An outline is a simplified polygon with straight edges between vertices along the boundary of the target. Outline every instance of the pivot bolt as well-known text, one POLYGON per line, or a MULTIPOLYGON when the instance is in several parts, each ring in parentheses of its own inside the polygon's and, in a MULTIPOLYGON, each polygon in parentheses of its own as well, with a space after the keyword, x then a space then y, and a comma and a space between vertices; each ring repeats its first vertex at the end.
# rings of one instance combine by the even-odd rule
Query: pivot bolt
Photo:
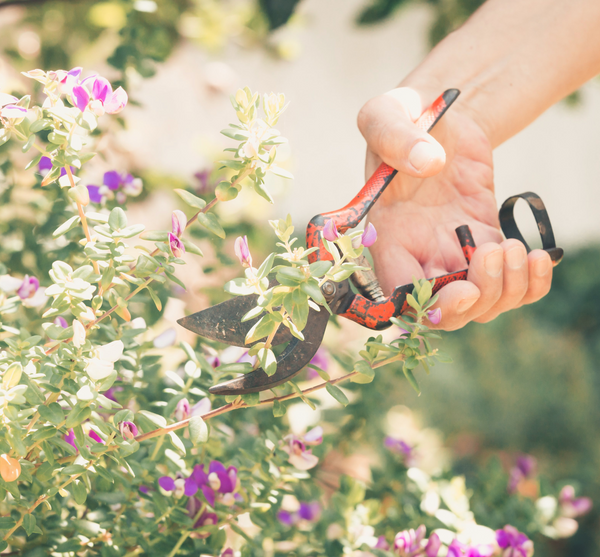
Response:
POLYGON ((330 281, 326 281, 321 288, 324 295, 328 296, 332 296, 335 293, 336 289, 335 284, 330 281))

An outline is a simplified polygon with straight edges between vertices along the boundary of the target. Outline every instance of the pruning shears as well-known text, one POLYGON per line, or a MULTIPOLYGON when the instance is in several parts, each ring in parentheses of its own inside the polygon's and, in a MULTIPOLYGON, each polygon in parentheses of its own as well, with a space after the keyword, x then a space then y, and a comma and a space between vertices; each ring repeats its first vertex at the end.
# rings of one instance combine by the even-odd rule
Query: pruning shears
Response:
MULTIPOLYGON (((362 255, 356 262, 366 270, 355 271, 351 278, 338 282, 328 281, 321 285, 321 291, 332 313, 348 319, 372 330, 383 330, 392 325, 390 318, 399 316, 409 309, 407 298, 414 288, 413 283, 396 287, 389 297, 384 295, 376 277, 362 255), (351 289, 350 280, 355 288, 351 289)), ((322 341, 330 315, 329 311, 311 309, 304 333, 304 342, 293 336, 287 328, 281 326, 273 338, 272 345, 288 343, 277 359, 277 371, 269 377, 261 368, 209 388, 212 394, 230 395, 246 394, 270 389, 287 381, 301 371, 313 358, 322 341)), ((309 255, 310 264, 320 260, 333 261, 333 256, 323 245, 322 231, 327 221, 332 218, 340 234, 358 226, 398 172, 383 162, 357 195, 344 207, 337 211, 319 214, 312 218, 306 229, 307 248, 318 248, 309 255)), ((246 347, 245 336, 259 318, 241 323, 242 317, 257 305, 257 294, 234 298, 179 320, 180 325, 205 338, 235 346, 246 347)), ((536 221, 544 250, 548 252, 555 266, 562 260, 563 250, 557 247, 548 215, 541 198, 531 191, 508 198, 499 211, 500 225, 506 237, 519 240, 531 251, 518 228, 513 213, 515 204, 520 198, 527 202, 536 221)), ((468 267, 476 247, 469 226, 463 225, 456 228, 456 236, 465 257, 467 268, 434 278, 433 294, 449 283, 467 279, 468 267)), ((420 117, 415 124, 429 133, 461 92, 456 89, 448 89, 420 117)))

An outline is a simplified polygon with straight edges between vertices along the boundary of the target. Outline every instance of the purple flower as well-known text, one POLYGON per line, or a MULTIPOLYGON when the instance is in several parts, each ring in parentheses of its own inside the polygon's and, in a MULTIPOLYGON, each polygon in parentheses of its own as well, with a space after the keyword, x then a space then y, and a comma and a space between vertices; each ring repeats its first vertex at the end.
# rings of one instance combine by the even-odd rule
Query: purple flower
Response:
POLYGON ((396 534, 394 541, 394 548, 397 554, 402 557, 412 557, 418 555, 421 551, 421 543, 424 538, 426 531, 426 527, 422 525, 415 530, 413 529, 403 531, 396 534))
POLYGON ((322 428, 319 426, 309 431, 302 437, 291 435, 286 436, 282 441, 286 444, 281 448, 289 454, 288 462, 300 470, 308 470, 315 467, 318 463, 319 458, 311 453, 313 452, 305 447, 322 443, 323 433, 322 428))
POLYGON ((75 85, 72 90, 72 95, 75 106, 82 112, 84 112, 90 100, 90 95, 86 88, 81 85, 75 85))
POLYGON ((91 202, 96 203, 101 203, 103 199, 103 197, 100 192, 100 187, 95 185, 87 185, 88 192, 89 196, 91 202))
POLYGON ((401 327, 398 327, 400 334, 398 338, 402 338, 406 336, 410 336, 411 332, 401 327))
POLYGON ((413 448, 404 441, 403 440, 394 438, 390 436, 387 436, 384 441, 384 446, 392 452, 408 457, 412 456, 413 448))
POLYGON ((124 439, 133 439, 137 436, 139 432, 137 426, 132 422, 124 421, 119 424, 119 429, 121 434, 124 439))
POLYGON ((118 190, 122 183, 122 179, 120 173, 114 170, 110 171, 104 173, 103 180, 103 184, 107 186, 111 190, 118 190))
POLYGON ((7 119, 21 119, 26 117, 28 110, 23 107, 15 105, 6 105, 1 109, 0 114, 1 117, 7 119))
POLYGON ((191 411, 189 402, 186 398, 182 398, 177 404, 175 411, 175 417, 178 422, 182 421, 189 418, 191 411))
POLYGON ((432 533, 429 538, 429 539, 425 548, 425 553, 426 557, 437 557, 438 554, 441 547, 441 541, 439 537, 436 533, 432 533))
POLYGON ((388 551, 390 550, 390 546, 385 537, 384 535, 378 537, 377 542, 374 547, 376 549, 380 549, 384 551, 388 551))
POLYGON ((504 550, 502 553, 503 557, 528 557, 533 554, 533 542, 524 534, 519 532, 514 526, 506 525, 503 530, 496 530, 496 540, 500 548, 504 550))
POLYGON ((202 416, 207 413, 211 411, 212 407, 211 400, 207 397, 206 397, 199 400, 191 409, 190 416, 202 416))
POLYGON ((368 223, 363 233, 361 238, 361 242, 364 247, 369 247, 373 245, 377 239, 377 231, 372 223, 368 223))
POLYGON ((591 499, 587 497, 575 498, 575 491, 574 487, 570 485, 565 485, 561 491, 559 496, 559 500, 562 516, 566 516, 568 518, 575 518, 587 514, 592 508, 593 504, 591 499))
POLYGON ((149 487, 144 485, 140 485, 138 490, 144 494, 148 494, 149 492, 149 487))
POLYGON ((17 291, 18 296, 23 300, 33 297, 39 288, 39 280, 35 277, 30 277, 27 275, 25 275, 23 282, 17 291))
POLYGON ((95 100, 100 100, 104 104, 108 96, 112 94, 112 87, 110 83, 107 79, 100 76, 98 76, 94 81, 92 88, 92 95, 95 100))
POLYGON ((172 232, 175 236, 180 237, 186 229, 187 223, 187 218, 183 212, 179 210, 174 210, 172 214, 172 232))
POLYGON ((65 330, 68 326, 68 324, 64 317, 60 316, 59 316, 54 319, 53 324, 61 327, 65 330))
POLYGON ((49 157, 43 156, 42 156, 38 164, 38 170, 44 177, 47 172, 51 170, 53 166, 52 161, 49 157))
POLYGON ((222 552, 220 557, 234 557, 234 552, 232 548, 227 548, 222 552))
POLYGON ((237 469, 232 466, 228 468, 218 461, 212 461, 209 466, 208 474, 204 470, 204 465, 196 465, 193 470, 191 475, 185 480, 184 493, 186 496, 191 497, 201 490, 206 500, 210 506, 214 506, 216 501, 229 505, 233 504, 235 499, 234 494, 237 489, 237 469))
MULTIPOLYGON (((317 351, 309 363, 327 372, 329 365, 329 360, 326 349, 321 346, 317 351)), ((308 368, 308 378, 312 379, 318 377, 318 372, 312 368, 308 368)))
POLYGON ((530 455, 520 455, 517 459, 516 464, 510 471, 507 489, 510 494, 515 493, 518 489, 519 484, 524 480, 535 476, 537 465, 536 459, 530 455))
POLYGON ((173 491, 175 488, 175 480, 172 478, 168 476, 163 476, 158 479, 158 483, 161 488, 166 491, 173 491))
MULTIPOLYGON (((205 526, 212 526, 218 524, 218 518, 216 514, 205 509, 198 518, 192 527, 195 529, 201 528, 205 526)), ((201 501, 196 498, 190 498, 186 506, 190 518, 195 518, 202 507, 201 501)), ((204 534, 195 533, 196 537, 203 538, 209 537, 210 533, 202 533, 204 534)))
POLYGON ((323 228, 322 234, 325 239, 332 242, 341 237, 341 235, 338 231, 334 219, 329 219, 323 228))
POLYGON ((277 519, 283 524, 287 526, 292 526, 296 524, 301 520, 309 522, 315 522, 319 519, 321 511, 321 506, 316 500, 311 502, 301 502, 298 511, 294 512, 290 512, 283 509, 280 509, 277 514, 277 519))
POLYGON ((215 188, 210 186, 209 180, 212 170, 210 169, 204 169, 194 174, 194 177, 199 181, 199 185, 196 189, 197 192, 201 194, 205 194, 210 192, 215 188))
POLYGON ((242 266, 247 267, 252 267, 252 257, 249 249, 247 237, 246 236, 242 237, 238 237, 235 241, 234 248, 235 254, 238 258, 242 266))
POLYGON ((470 546, 462 543, 455 539, 448 548, 447 557, 489 557, 494 554, 494 550, 493 546, 487 545, 470 546))
POLYGON ((168 236, 170 249, 174 257, 180 258, 185 252, 185 247, 183 243, 177 236, 170 232, 168 236))
POLYGON ((442 312, 441 308, 436 308, 438 309, 428 311, 427 314, 428 318, 431 323, 435 325, 439 324, 442 318, 442 312))
POLYGON ((91 429, 88 434, 88 436, 98 443, 105 444, 104 440, 92 429, 91 429))
POLYGON ((317 521, 319 517, 321 512, 321 508, 320 504, 316 500, 311 502, 301 502, 300 507, 298 511, 298 517, 303 520, 310 521, 317 521))
POLYGON ((287 511, 280 509, 276 516, 279 522, 286 526, 292 526, 296 523, 295 515, 287 511))
POLYGON ((77 451, 77 447, 75 443, 75 436, 74 431, 73 429, 69 429, 68 433, 63 436, 63 440, 72 445, 77 451))

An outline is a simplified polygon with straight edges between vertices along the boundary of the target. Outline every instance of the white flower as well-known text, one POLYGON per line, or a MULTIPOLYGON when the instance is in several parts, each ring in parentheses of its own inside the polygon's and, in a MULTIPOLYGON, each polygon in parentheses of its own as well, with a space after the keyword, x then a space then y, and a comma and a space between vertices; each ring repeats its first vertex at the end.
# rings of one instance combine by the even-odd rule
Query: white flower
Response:
POLYGON ((74 319, 73 324, 73 343, 76 348, 81 348, 85 342, 86 338, 86 331, 84 327, 80 321, 74 319))
POLYGON ((95 352, 95 356, 87 361, 87 364, 85 369, 91 379, 97 381, 104 379, 114 372, 114 364, 122 355, 124 348, 123 341, 117 340, 98 348, 95 352))

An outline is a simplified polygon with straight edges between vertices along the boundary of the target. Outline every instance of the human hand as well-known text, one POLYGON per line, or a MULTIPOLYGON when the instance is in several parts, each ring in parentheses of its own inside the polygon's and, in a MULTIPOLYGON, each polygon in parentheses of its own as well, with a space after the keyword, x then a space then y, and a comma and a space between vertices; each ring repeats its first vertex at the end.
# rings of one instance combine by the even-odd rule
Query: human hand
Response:
POLYGON ((466 263, 455 233, 455 227, 466 224, 471 228, 477 248, 470 263, 467 281, 458 281, 441 288, 436 306, 442 309, 442 322, 436 327, 448 330, 458 329, 470 321, 487 322, 504 312, 538 300, 550 290, 553 262, 544 250, 534 250, 528 254, 522 243, 514 239, 503 240, 500 232, 493 180, 492 148, 485 134, 473 117, 457 103, 442 117, 430 136, 413 124, 423 111, 419 94, 410 88, 399 88, 368 101, 359 114, 358 125, 368 144, 366 173, 369 178, 382 160, 398 170, 398 174, 369 213, 369 218, 379 232, 378 240, 371 248, 376 273, 385 294, 389 295, 395 287, 411 282, 412 278, 430 278, 465 268, 466 263))

